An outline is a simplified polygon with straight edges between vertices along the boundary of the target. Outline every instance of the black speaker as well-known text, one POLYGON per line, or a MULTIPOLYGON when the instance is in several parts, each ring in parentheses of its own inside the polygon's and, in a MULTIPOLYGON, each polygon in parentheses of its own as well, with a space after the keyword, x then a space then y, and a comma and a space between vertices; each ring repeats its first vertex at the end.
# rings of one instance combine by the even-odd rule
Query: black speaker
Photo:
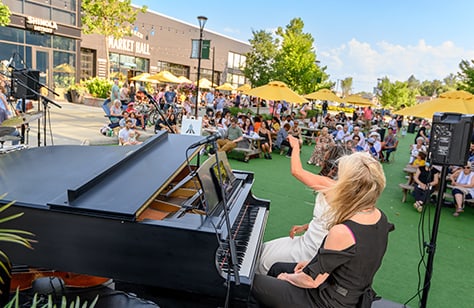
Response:
POLYGON ((468 159, 469 153, 470 142, 473 131, 474 116, 455 113, 435 113, 433 116, 433 122, 430 136, 429 155, 431 163, 439 165, 457 165, 461 166, 465 165, 468 159))
POLYGON ((25 70, 16 70, 12 72, 12 76, 14 79, 14 85, 15 91, 14 89, 13 96, 17 99, 25 98, 27 99, 38 100, 38 95, 32 91, 39 92, 39 70, 31 70, 27 69, 25 70))

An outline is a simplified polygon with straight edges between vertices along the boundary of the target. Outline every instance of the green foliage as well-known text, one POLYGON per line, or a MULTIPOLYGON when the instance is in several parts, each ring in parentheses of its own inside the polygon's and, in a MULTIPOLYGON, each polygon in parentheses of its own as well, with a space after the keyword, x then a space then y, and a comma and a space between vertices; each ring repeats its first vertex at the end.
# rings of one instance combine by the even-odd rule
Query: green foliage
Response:
POLYGON ((327 80, 329 76, 325 73, 326 67, 320 67, 317 65, 316 56, 313 46, 314 40, 311 34, 303 32, 304 24, 301 18, 294 18, 285 29, 279 27, 276 33, 278 37, 274 38, 271 33, 263 30, 257 31, 253 31, 253 38, 249 40, 252 50, 246 54, 246 66, 244 69, 244 75, 251 83, 253 87, 264 85, 273 80, 277 80, 285 82, 288 86, 300 94, 309 93, 321 88, 330 88, 335 84, 327 80))
POLYGON ((271 33, 263 30, 258 31, 252 31, 253 38, 249 40, 251 47, 251 51, 246 54, 246 64, 243 72, 246 77, 254 87, 262 86, 274 79, 274 72, 273 65, 277 50, 278 40, 274 39, 271 33))
POLYGON ((474 60, 466 61, 468 60, 462 60, 460 64, 459 65, 461 72, 458 73, 460 84, 459 86, 460 90, 464 90, 471 93, 474 93, 474 60))
POLYGON ((82 85, 86 88, 88 93, 94 97, 99 98, 108 98, 110 95, 113 83, 110 80, 102 78, 96 77, 92 77, 94 78, 91 78, 81 82, 82 85))
POLYGON ((317 85, 325 81, 328 77, 324 72, 325 68, 321 69, 317 66, 316 57, 313 46, 314 40, 311 34, 303 32, 304 24, 301 18, 293 18, 284 30, 281 26, 277 29, 276 34, 281 37, 281 47, 275 58, 275 65, 276 79, 287 83, 290 88, 301 94, 308 93, 315 91, 317 85))
POLYGON ((131 35, 131 25, 136 21, 138 12, 146 12, 147 8, 146 6, 142 7, 139 11, 135 10, 131 5, 131 0, 83 0, 81 6, 83 13, 81 17, 83 28, 83 32, 86 34, 100 34, 106 36, 112 36, 117 39, 121 38, 127 35, 131 35))
POLYGON ((344 97, 351 94, 352 84, 353 86, 353 79, 352 77, 348 77, 342 80, 341 81, 342 96, 344 97))
POLYGON ((242 109, 238 107, 230 107, 229 110, 232 116, 238 116, 240 114, 246 114, 250 112, 252 115, 254 114, 252 110, 248 108, 244 108, 242 109))
MULTIPOLYGON (((82 12, 81 17, 83 34, 96 34, 103 35, 107 38, 109 36, 119 39, 125 36, 131 36, 131 26, 136 21, 138 12, 147 12, 147 8, 145 5, 139 10, 134 9, 131 5, 131 0, 82 0, 81 4, 82 12)), ((104 43, 107 56, 109 53, 107 41, 105 38, 104 43)), ((107 60, 107 75, 110 71, 110 64, 107 60)))
POLYGON ((0 26, 5 26, 9 24, 10 22, 11 11, 7 5, 3 4, 2 0, 0 0, 0 26))
POLYGON ((312 110, 308 110, 307 113, 306 118, 309 118, 316 117, 320 114, 320 110, 318 109, 310 109, 312 110))
POLYGON ((379 97, 380 102, 383 107, 392 107, 396 109, 400 109, 401 105, 405 105, 406 107, 411 106, 415 104, 416 89, 410 89, 407 82, 402 82, 398 81, 391 83, 389 79, 386 77, 384 77, 379 85, 382 94, 379 97))
MULTIPOLYGON (((28 248, 32 248, 31 243, 34 241, 24 236, 30 237, 34 235, 29 232, 21 230, 11 229, 0 229, 0 242, 6 242, 18 244, 28 248)), ((10 265, 8 256, 4 252, 0 250, 0 270, 8 274, 10 265)), ((4 217, 0 217, 0 224, 22 217, 23 213, 18 213, 8 216, 4 217)), ((0 213, 2 213, 12 206, 14 202, 11 202, 7 204, 0 207, 0 213)), ((2 277, 0 274, 0 283, 4 284, 2 277)), ((0 195, 0 199, 4 198, 6 194, 2 194, 4 195, 0 195)))
MULTIPOLYGON (((96 296, 89 306, 87 301, 81 304, 80 298, 78 296, 75 301, 70 302, 68 306, 67 300, 64 296, 61 298, 61 302, 59 306, 54 303, 51 295, 49 295, 47 301, 42 298, 38 298, 38 294, 35 294, 30 305, 31 308, 68 308, 66 307, 75 308, 94 308, 98 300, 98 296, 96 296)), ((19 307, 19 291, 17 290, 14 297, 10 301, 4 308, 15 308, 19 307)))

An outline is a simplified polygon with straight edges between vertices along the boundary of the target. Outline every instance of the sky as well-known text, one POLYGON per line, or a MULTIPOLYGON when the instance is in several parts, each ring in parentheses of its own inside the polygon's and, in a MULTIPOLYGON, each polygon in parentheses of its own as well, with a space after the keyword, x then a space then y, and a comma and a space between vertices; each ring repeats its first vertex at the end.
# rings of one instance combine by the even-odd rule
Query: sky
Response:
POLYGON ((193 1, 131 0, 134 5, 147 5, 150 10, 198 26, 197 16, 202 15, 209 18, 204 28, 245 42, 253 37, 252 31, 264 30, 273 32, 279 27, 285 27, 294 18, 300 17, 304 23, 304 32, 312 34, 316 54, 321 66, 327 66, 326 72, 333 83, 348 77, 353 77, 353 92, 372 92, 377 83, 377 79, 387 77, 392 81, 405 81, 412 75, 420 81, 442 80, 450 74, 458 74, 461 60, 474 60, 474 34, 471 20, 474 9, 474 0, 452 0, 448 1, 426 0, 302 0, 284 1, 250 0, 227 1, 205 0, 193 1))

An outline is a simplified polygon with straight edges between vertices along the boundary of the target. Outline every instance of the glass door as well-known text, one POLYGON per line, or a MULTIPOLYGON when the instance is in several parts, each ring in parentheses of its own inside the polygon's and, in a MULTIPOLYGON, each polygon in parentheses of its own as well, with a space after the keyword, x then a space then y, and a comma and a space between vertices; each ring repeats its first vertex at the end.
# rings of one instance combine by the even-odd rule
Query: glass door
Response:
MULTIPOLYGON (((51 87, 52 83, 52 68, 49 66, 52 62, 52 58, 51 51, 43 49, 35 48, 33 50, 33 69, 39 71, 39 82, 49 88, 55 90, 51 87)), ((45 88, 43 86, 39 92, 44 96, 52 98, 52 94, 45 88)))

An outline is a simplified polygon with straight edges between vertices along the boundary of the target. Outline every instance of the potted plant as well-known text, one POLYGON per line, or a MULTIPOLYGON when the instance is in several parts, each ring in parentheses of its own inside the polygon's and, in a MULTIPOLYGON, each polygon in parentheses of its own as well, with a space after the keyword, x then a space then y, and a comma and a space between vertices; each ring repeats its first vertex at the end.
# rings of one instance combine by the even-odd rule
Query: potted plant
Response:
POLYGON ((76 103, 83 103, 83 100, 84 96, 87 92, 87 90, 85 86, 80 83, 76 83, 69 86, 65 94, 66 98, 69 102, 76 103))

